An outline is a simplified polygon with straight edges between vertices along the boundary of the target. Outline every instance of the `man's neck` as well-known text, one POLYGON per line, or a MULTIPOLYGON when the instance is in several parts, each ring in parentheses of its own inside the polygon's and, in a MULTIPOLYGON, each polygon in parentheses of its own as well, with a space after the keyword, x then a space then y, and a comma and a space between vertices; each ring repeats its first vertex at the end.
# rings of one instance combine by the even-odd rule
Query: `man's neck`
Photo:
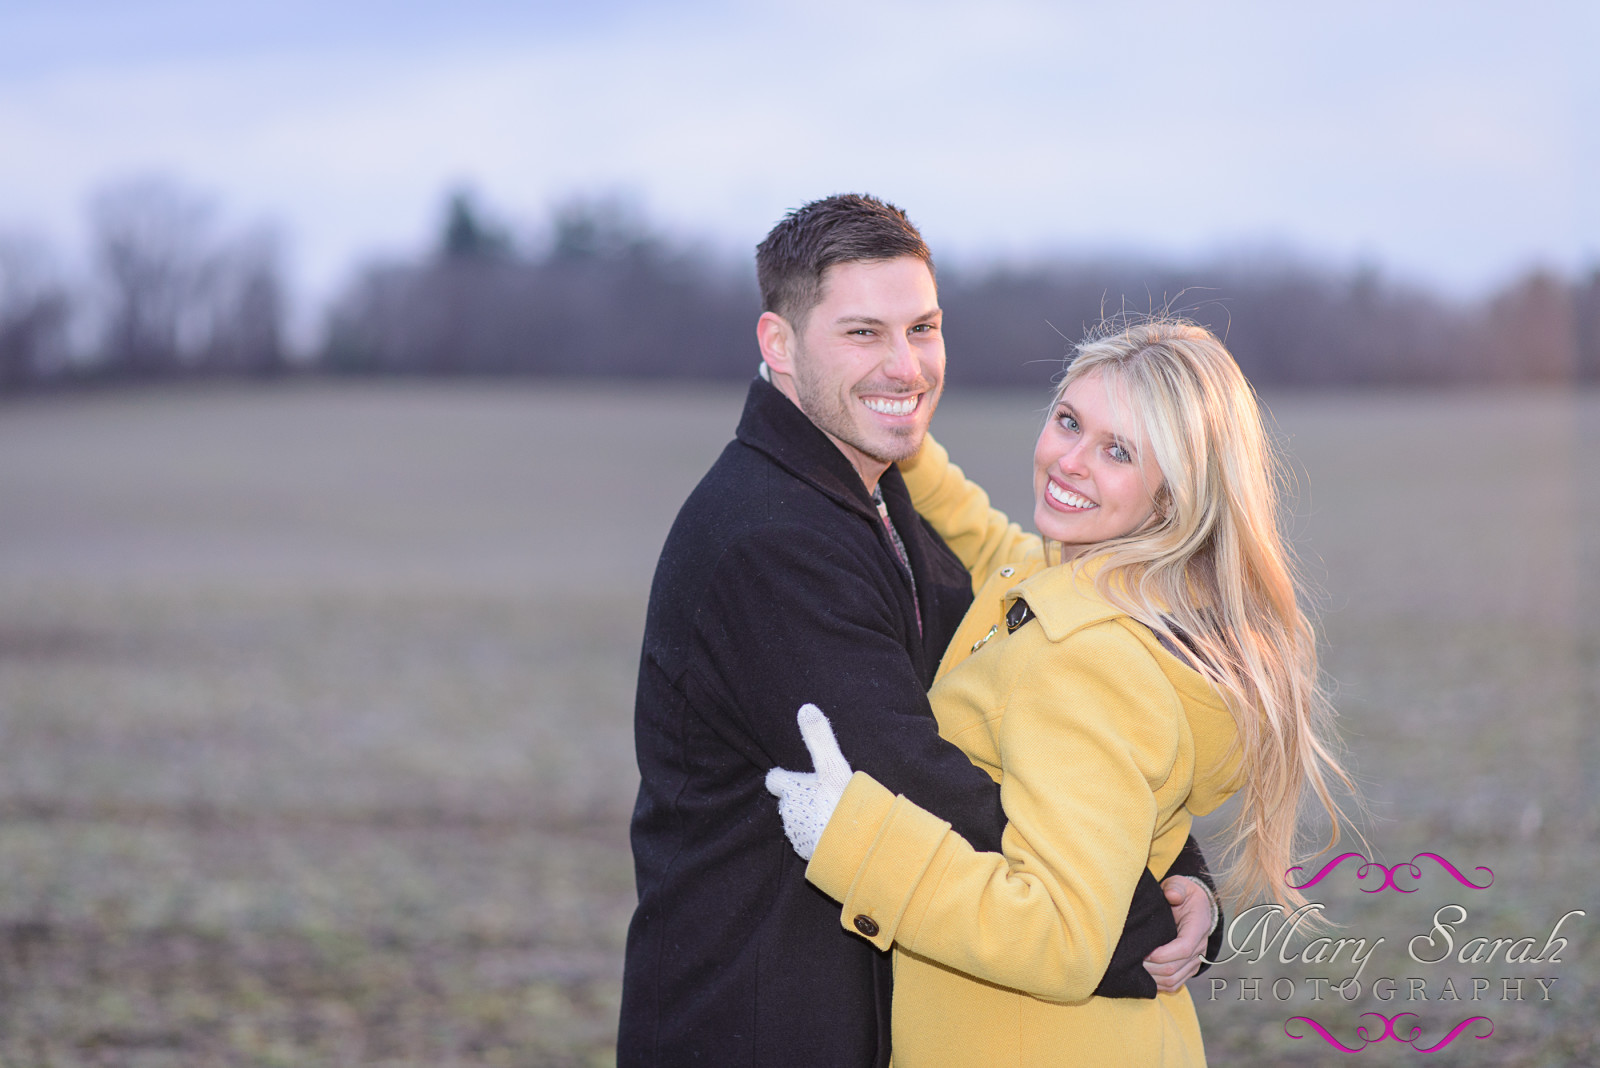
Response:
MULTIPOLYGON (((879 480, 891 464, 873 458, 844 442, 831 433, 819 426, 823 433, 845 457, 857 473, 870 496, 876 488, 879 480)), ((761 375, 805 415, 789 376, 771 373, 764 362, 761 375)))
POLYGON ((891 465, 868 456, 838 439, 832 434, 824 430, 823 432, 836 447, 841 451, 860 477, 869 495, 874 492, 881 477, 891 465))

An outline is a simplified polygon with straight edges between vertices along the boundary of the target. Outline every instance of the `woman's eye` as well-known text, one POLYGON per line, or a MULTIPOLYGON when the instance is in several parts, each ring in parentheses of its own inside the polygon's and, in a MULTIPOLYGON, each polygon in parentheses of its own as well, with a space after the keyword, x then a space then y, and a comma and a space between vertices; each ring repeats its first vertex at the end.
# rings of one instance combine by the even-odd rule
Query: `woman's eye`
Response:
POLYGON ((1109 453, 1112 459, 1119 463, 1129 463, 1133 460, 1131 454, 1122 444, 1112 444, 1109 449, 1109 453))
POLYGON ((1061 426, 1068 431, 1076 433, 1079 428, 1077 421, 1072 415, 1065 413, 1061 413, 1058 417, 1061 426))

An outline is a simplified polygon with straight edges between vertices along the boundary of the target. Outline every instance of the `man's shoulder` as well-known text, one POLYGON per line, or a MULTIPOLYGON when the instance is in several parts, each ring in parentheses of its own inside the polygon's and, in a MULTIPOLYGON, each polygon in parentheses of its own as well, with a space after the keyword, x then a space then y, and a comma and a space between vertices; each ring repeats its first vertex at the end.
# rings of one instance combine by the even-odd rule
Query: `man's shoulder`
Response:
POLYGON ((837 531, 849 510, 810 481, 795 474, 761 450, 736 439, 731 441, 685 500, 669 534, 668 544, 689 540, 706 551, 714 551, 747 537, 778 537, 785 526, 837 531))
POLYGON ((803 604, 866 603, 869 589, 880 589, 884 598, 891 596, 893 574, 871 524, 808 481, 792 473, 760 451, 736 440, 730 444, 683 504, 659 555, 646 616, 645 651, 672 672, 680 669, 699 629, 725 617, 730 607, 760 606, 762 610, 779 606, 790 615, 802 614, 803 604))

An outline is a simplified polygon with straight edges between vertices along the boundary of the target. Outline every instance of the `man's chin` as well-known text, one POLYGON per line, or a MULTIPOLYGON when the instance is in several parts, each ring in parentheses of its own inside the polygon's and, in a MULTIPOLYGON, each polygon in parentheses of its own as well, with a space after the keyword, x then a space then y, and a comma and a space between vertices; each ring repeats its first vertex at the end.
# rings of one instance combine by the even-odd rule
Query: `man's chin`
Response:
POLYGON ((870 455, 879 463, 892 464, 912 458, 920 451, 927 428, 906 428, 902 431, 891 431, 888 439, 875 443, 876 447, 870 455))

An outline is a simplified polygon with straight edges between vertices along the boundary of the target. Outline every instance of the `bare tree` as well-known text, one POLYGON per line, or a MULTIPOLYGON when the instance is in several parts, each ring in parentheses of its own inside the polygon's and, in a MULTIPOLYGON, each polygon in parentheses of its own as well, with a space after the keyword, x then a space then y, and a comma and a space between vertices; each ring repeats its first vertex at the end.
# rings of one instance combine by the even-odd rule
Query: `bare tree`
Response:
POLYGON ((1590 268, 1587 277, 1581 278, 1573 288, 1574 316, 1574 329, 1579 380, 1588 383, 1600 383, 1600 266, 1590 268))
POLYGON ((214 208, 206 198, 162 178, 141 178, 105 189, 94 198, 90 210, 95 261, 105 304, 101 358, 102 369, 113 376, 144 377, 203 372, 264 374, 280 370, 285 366, 282 333, 285 305, 279 239, 267 228, 232 237, 216 233, 214 208))
POLYGON ((206 282, 201 295, 208 307, 207 340, 197 354, 196 368, 221 373, 267 375, 281 373, 287 366, 283 335, 286 304, 281 269, 281 244, 275 232, 262 228, 234 239, 216 249, 207 259, 206 282))
POLYGON ((169 374, 184 368, 186 350, 193 351, 196 336, 204 327, 201 311, 208 280, 207 250, 214 211, 206 200, 162 178, 142 178, 112 186, 96 194, 89 209, 95 260, 107 303, 102 354, 103 368, 112 374, 139 377, 169 374))
POLYGON ((1492 298, 1487 307, 1488 326, 1483 339, 1489 348, 1481 355, 1487 379, 1555 383, 1572 381, 1579 370, 1579 346, 1573 288, 1549 271, 1537 270, 1526 275, 1492 298))
POLYGON ((734 276, 696 250, 675 246, 652 232, 641 215, 617 198, 569 201, 554 210, 543 255, 516 254, 502 225, 486 217, 469 199, 458 193, 449 203, 436 254, 420 262, 370 265, 332 307, 322 361, 330 370, 427 374, 625 374, 655 377, 713 377, 748 371, 753 364, 748 325, 758 307, 754 288, 744 275, 734 276))
POLYGON ((71 302, 66 286, 57 275, 42 244, 19 235, 0 235, 0 391, 14 391, 64 370, 67 359, 67 331, 71 302))
MULTIPOLYGON (((1600 379, 1600 270, 1578 284, 1536 271, 1482 300, 1451 299, 1367 265, 1341 270, 1280 250, 1256 250, 1180 265, 1130 259, 1050 259, 977 271, 943 265, 939 283, 953 353, 952 382, 1045 386, 1073 341, 1108 312, 1165 310, 1192 318, 1221 333, 1251 379, 1260 385, 1353 386, 1600 379)), ((516 251, 467 195, 450 199, 436 252, 427 257, 369 267, 333 305, 322 365, 337 371, 662 377, 748 377, 756 358, 749 332, 758 301, 747 265, 733 268, 657 232, 624 198, 576 198, 555 207, 534 250, 516 251)))

